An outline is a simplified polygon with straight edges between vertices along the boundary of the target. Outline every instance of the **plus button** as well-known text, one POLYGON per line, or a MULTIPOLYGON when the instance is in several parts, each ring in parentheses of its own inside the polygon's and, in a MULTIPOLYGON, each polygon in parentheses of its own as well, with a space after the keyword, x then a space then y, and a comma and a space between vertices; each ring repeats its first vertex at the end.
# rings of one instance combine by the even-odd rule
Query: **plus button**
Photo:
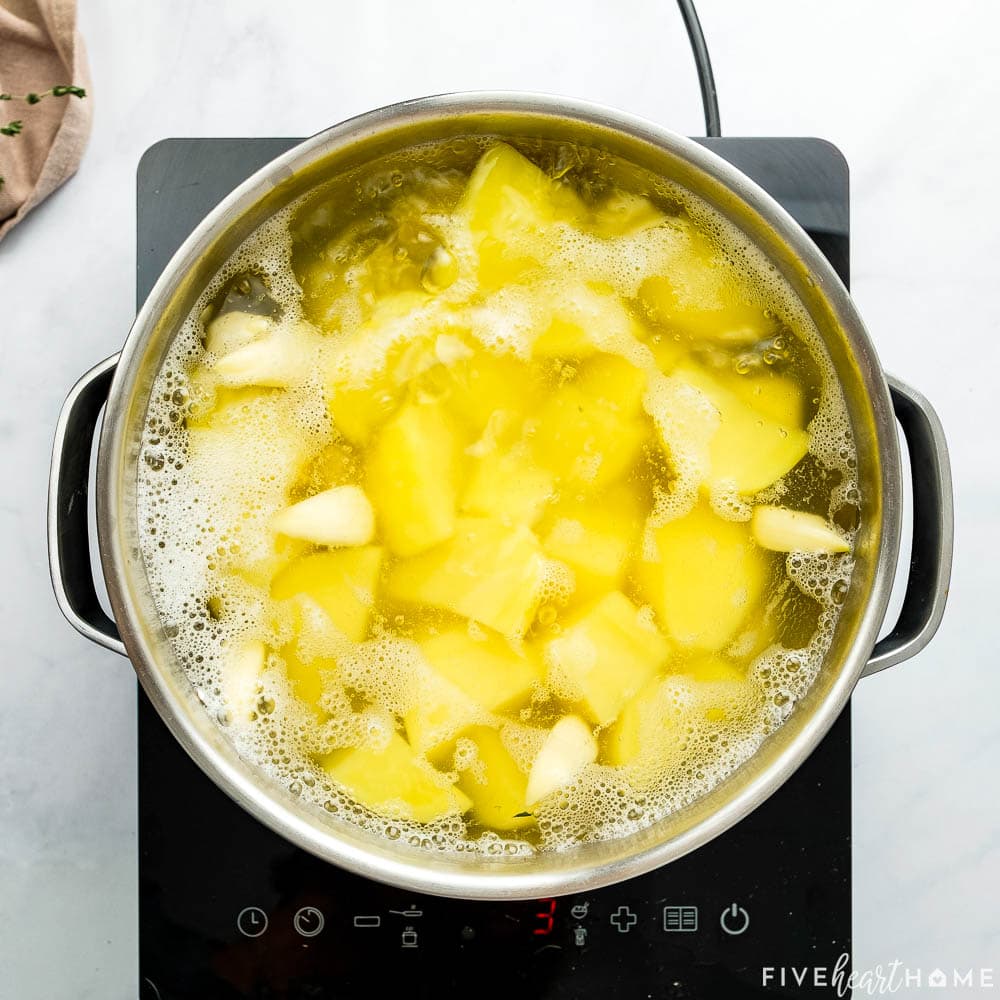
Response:
POLYGON ((632 927, 638 923, 638 918, 635 913, 625 906, 620 906, 610 917, 610 923, 616 927, 619 933, 625 933, 631 930, 632 927))

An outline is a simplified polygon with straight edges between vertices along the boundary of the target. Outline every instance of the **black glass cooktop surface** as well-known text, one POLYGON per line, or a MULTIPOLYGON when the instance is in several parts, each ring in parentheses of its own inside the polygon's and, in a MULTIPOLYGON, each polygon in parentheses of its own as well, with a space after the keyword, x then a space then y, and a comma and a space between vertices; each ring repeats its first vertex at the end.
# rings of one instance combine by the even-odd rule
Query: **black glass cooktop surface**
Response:
MULTIPOLYGON (((833 995, 828 988, 795 987, 791 967, 833 966, 851 947, 851 797, 849 708, 817 750, 779 792, 728 833, 678 862, 614 887, 555 900, 511 903, 466 902, 422 896, 362 879, 316 859, 269 831, 235 805, 202 774, 173 740, 140 690, 139 699, 139 996, 164 1000, 347 1000, 351 998, 495 997, 530 998, 720 998, 833 995)), ((169 139, 147 150, 138 169, 137 301, 141 303, 176 248, 206 213, 246 176, 297 141, 289 139, 169 139)), ((845 280, 848 276, 848 168, 837 149, 817 139, 720 139, 705 142, 767 188, 805 227, 845 280)))

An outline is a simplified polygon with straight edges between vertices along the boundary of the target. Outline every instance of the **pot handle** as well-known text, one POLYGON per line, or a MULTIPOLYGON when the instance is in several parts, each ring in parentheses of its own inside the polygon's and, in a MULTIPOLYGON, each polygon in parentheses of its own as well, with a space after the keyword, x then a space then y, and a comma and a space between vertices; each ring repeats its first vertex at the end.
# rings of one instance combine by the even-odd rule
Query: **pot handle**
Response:
POLYGON ((922 394, 893 376, 887 376, 894 410, 903 431, 910 457, 913 503, 911 555, 905 594, 899 617, 891 633, 877 643, 861 676, 869 676, 914 656, 926 646, 938 629, 948 597, 953 553, 954 516, 951 472, 947 445, 941 423, 931 404, 922 394))
POLYGON ((98 600, 90 551, 88 508, 90 462, 99 415, 106 401, 118 359, 117 354, 92 367, 72 388, 61 410, 55 435, 49 481, 47 527, 50 573, 57 602, 64 616, 84 636, 102 646, 123 655, 127 655, 116 624, 104 611, 98 600))

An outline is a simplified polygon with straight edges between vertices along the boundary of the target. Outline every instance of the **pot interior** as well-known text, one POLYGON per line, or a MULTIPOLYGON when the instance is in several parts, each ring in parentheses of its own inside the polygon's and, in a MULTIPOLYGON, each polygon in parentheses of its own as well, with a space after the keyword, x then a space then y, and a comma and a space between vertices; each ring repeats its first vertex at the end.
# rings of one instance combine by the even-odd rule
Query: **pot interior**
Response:
POLYGON ((810 241, 762 192, 731 168, 688 141, 616 113, 552 99, 476 96, 432 99, 372 113, 325 132, 280 158, 228 197, 181 248, 141 311, 124 351, 111 396, 100 447, 98 516, 102 557, 115 615, 143 686, 166 723, 200 766, 256 817, 310 851, 368 876, 428 892, 481 898, 529 898, 594 887, 634 875, 687 852, 728 827, 766 797, 812 749, 843 707, 870 651, 885 610, 898 537, 898 457, 886 388, 874 351, 841 284, 810 241), (204 707, 180 666, 161 627, 139 551, 136 485, 140 441, 152 384, 172 340, 206 284, 248 234, 290 202, 341 173, 410 145, 471 135, 570 142, 604 153, 612 170, 627 173, 631 165, 670 179, 694 192, 751 239, 790 284, 818 328, 840 378, 854 434, 862 499, 853 577, 824 666, 806 697, 752 758, 693 804, 627 837, 529 857, 497 858, 444 854, 385 840, 302 802, 240 758, 204 707))

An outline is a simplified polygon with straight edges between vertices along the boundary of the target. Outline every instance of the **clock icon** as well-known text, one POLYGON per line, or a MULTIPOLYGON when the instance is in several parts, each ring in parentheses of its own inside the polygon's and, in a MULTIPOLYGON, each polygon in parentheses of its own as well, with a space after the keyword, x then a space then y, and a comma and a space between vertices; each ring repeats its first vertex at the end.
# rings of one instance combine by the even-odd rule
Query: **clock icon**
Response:
POLYGON ((252 906, 242 909, 237 917, 236 924, 238 931, 247 938, 257 938, 264 934, 268 926, 268 919, 266 913, 259 907, 252 906))

